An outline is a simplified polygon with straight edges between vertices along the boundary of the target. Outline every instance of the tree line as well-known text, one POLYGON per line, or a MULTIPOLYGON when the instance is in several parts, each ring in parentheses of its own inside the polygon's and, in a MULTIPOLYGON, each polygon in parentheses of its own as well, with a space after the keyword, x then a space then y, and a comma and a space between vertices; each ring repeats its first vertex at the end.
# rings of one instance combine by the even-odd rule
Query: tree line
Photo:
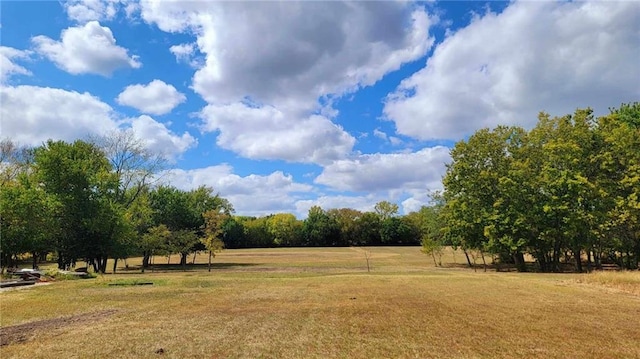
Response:
POLYGON ((306 219, 300 220, 290 213, 279 213, 261 217, 231 216, 223 224, 223 240, 227 248, 286 247, 356 246, 405 245, 419 245, 421 238, 419 220, 416 214, 401 217, 398 213, 398 205, 385 201, 381 201, 375 205, 374 211, 364 212, 349 208, 342 208, 325 210, 318 206, 314 206, 310 208, 306 219))
POLYGON ((311 208, 305 220, 298 220, 292 213, 281 213, 260 217, 235 216, 232 203, 205 186, 188 191, 161 184, 158 177, 163 165, 162 158, 146 150, 144 144, 128 132, 117 132, 108 136, 76 141, 72 143, 51 140, 36 148, 21 147, 7 139, 0 143, 1 182, 0 201, 0 259, 3 269, 14 266, 19 258, 31 255, 33 268, 52 255, 60 269, 68 269, 83 260, 97 272, 107 272, 107 259, 114 259, 114 272, 119 259, 142 256, 142 269, 149 267, 154 257, 180 254, 180 265, 186 265, 190 254, 208 250, 210 258, 222 248, 313 246, 416 245, 420 243, 421 235, 416 215, 398 216, 398 205, 385 201, 378 203, 373 212, 362 212, 348 208, 324 210, 317 206, 311 208))
POLYGON ((484 129, 477 131, 467 140, 458 142, 451 151, 452 160, 443 179, 444 190, 438 216, 439 231, 425 239, 426 248, 437 248, 439 244, 447 243, 472 251, 494 255, 504 262, 512 262, 521 271, 526 270, 525 255, 532 257, 539 271, 554 272, 563 270, 562 266, 569 261, 579 273, 585 269, 602 268, 604 263, 611 263, 625 269, 638 269, 640 258, 640 103, 632 103, 611 110, 609 115, 595 118, 591 109, 578 109, 574 114, 553 118, 544 112, 539 115, 537 125, 529 131, 517 126, 500 126, 492 130, 484 129))
POLYGON ((640 261, 640 104, 634 102, 612 110, 609 115, 595 118, 590 109, 577 110, 574 114, 553 118, 541 112, 536 126, 529 131, 512 125, 480 130, 454 145, 443 181, 444 191, 433 193, 430 205, 405 215, 399 215, 397 205, 386 201, 377 203, 373 211, 359 211, 351 208, 327 209, 313 205, 304 221, 289 212, 257 217, 235 216, 232 204, 206 186, 187 191, 161 184, 159 177, 163 164, 162 157, 152 153, 130 132, 118 132, 108 136, 73 142, 49 141, 36 148, 20 147, 8 139, 0 142, 0 260, 3 270, 24 255, 31 255, 34 267, 49 255, 55 259, 60 269, 68 269, 82 259, 98 272, 105 272, 108 258, 114 259, 114 272, 119 259, 138 256, 143 258, 142 269, 147 268, 154 257, 179 254, 181 265, 186 265, 190 254, 208 250, 210 260, 221 248, 254 248, 265 247, 420 245, 438 266, 444 245, 463 249, 469 264, 488 255, 496 264, 508 263, 523 271, 528 269, 524 258, 534 258, 536 271, 561 271, 570 262, 577 272, 611 263, 621 268, 637 269, 640 261))
POLYGON ((21 148, 8 139, 0 144, 1 181, 0 202, 0 232, 2 236, 0 251, 2 270, 15 264, 20 255, 31 254, 34 267, 52 253, 60 269, 70 269, 78 261, 83 260, 97 272, 106 272, 107 258, 115 259, 114 272, 118 260, 137 255, 143 256, 146 267, 151 254, 180 253, 181 264, 186 264, 187 255, 194 250, 207 250, 213 253, 222 247, 214 217, 229 214, 234 210, 229 202, 206 187, 185 191, 157 183, 157 175, 162 166, 162 158, 147 151, 143 143, 135 138, 131 132, 119 132, 108 136, 70 143, 51 140, 36 148, 21 148))

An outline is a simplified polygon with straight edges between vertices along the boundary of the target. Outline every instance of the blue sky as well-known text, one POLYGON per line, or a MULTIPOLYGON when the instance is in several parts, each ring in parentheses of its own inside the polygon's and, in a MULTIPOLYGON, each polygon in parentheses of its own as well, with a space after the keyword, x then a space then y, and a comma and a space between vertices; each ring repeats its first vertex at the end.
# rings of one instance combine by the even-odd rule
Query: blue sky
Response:
POLYGON ((440 189, 450 146, 481 128, 509 124, 532 128, 539 110, 559 116, 588 105, 601 115, 610 107, 640 99, 640 4, 632 1, 537 2, 453 1, 420 3, 406 2, 261 2, 74 0, 70 1, 4 1, 0 3, 2 36, 0 50, 1 136, 25 145, 38 145, 49 138, 68 140, 129 130, 168 160, 163 179, 184 190, 207 184, 232 202, 238 214, 251 215, 291 212, 302 218, 313 204, 328 208, 348 207, 369 211, 380 199, 398 203, 405 214, 428 202, 428 192, 440 189))

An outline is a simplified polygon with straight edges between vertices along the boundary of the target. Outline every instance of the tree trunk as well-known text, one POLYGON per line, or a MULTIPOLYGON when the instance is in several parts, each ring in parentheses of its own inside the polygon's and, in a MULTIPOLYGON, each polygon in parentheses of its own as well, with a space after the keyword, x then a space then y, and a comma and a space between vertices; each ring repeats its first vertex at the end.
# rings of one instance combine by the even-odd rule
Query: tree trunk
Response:
POLYGON ((592 271, 592 265, 591 254, 591 250, 589 249, 588 248, 586 252, 587 256, 587 271, 590 272, 592 271))
POLYGON ((106 273, 107 263, 108 258, 106 255, 99 258, 100 264, 100 273, 104 274, 106 273))
POLYGON ((468 265, 471 269, 472 265, 472 264, 467 251, 465 250, 467 249, 463 249, 463 251, 466 257, 468 265))
POLYGON ((515 265, 518 272, 526 272, 526 264, 524 260, 524 256, 522 252, 515 252, 513 256, 515 265))
POLYGON ((211 272, 211 267, 212 257, 212 253, 213 252, 209 251, 208 267, 208 271, 211 272))
POLYGON ((573 251, 575 259, 576 270, 579 274, 580 273, 583 271, 581 259, 581 250, 579 249, 577 249, 573 251))
POLYGON ((187 259, 188 253, 180 253, 180 264, 182 265, 183 269, 183 271, 187 271, 186 270, 187 259))
POLYGON ((480 251, 483 263, 484 272, 487 272, 487 266, 485 258, 483 251, 480 251))
POLYGON ((38 254, 35 252, 33 252, 32 255, 32 269, 37 270, 38 268, 38 264, 37 266, 38 260, 38 254))
POLYGON ((96 259, 92 258, 90 258, 88 264, 88 266, 92 266, 94 271, 94 273, 99 273, 100 271, 99 265, 96 259))
POLYGON ((594 251, 594 257, 595 265, 597 270, 601 270, 603 269, 602 265, 601 256, 602 254, 598 252, 594 251))
POLYGON ((552 263, 552 269, 555 273, 560 271, 560 254, 561 256, 560 249, 560 241, 556 240, 554 246, 553 256, 552 263))
POLYGON ((149 266, 150 258, 151 255, 149 251, 145 251, 144 253, 143 251, 143 258, 142 265, 143 269, 148 267, 149 266))
POLYGON ((118 261, 118 258, 114 258, 113 270, 113 274, 116 274, 117 265, 118 261))
POLYGON ((432 250, 432 254, 431 252, 433 258, 434 264, 434 266, 438 267, 436 266, 438 266, 436 260, 435 254, 432 250))

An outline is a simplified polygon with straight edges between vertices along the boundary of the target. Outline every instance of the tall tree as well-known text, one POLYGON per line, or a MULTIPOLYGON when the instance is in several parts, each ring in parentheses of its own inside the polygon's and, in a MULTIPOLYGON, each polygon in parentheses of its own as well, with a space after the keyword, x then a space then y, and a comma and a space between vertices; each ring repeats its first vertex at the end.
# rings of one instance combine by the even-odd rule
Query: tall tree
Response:
POLYGON ((56 245, 59 268, 67 268, 72 265, 79 259, 85 259, 94 264, 95 269, 102 272, 106 271, 106 262, 108 257, 126 233, 126 223, 122 218, 125 211, 109 196, 117 190, 118 180, 112 171, 109 161, 97 147, 84 141, 77 141, 71 144, 60 141, 48 141, 45 145, 35 150, 35 172, 38 180, 43 186, 44 190, 54 196, 61 206, 60 221, 61 234, 56 245), (105 225, 116 222, 115 226, 105 225))

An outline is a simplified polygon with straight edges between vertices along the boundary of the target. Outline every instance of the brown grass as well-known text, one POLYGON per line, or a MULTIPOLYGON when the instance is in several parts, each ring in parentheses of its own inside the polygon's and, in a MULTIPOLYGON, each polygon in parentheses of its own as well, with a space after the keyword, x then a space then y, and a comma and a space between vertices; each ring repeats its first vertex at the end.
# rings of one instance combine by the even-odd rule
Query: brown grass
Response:
MULTIPOLYGON (((357 248, 227 250, 217 256, 215 269, 209 274, 203 264, 185 272, 160 266, 155 273, 130 271, 89 280, 58 282, 48 286, 0 294, 0 326, 5 330, 11 326, 51 319, 115 310, 112 315, 100 319, 49 327, 30 340, 0 347, 0 358, 106 357, 111 358, 348 358, 640 358, 640 324, 640 297, 636 273, 613 280, 597 275, 494 273, 455 268, 434 268, 431 259, 414 247, 370 247, 372 272, 367 274, 364 250, 357 248), (115 282, 154 281, 152 286, 108 286, 115 282), (627 290, 609 290, 611 281, 622 283, 627 290)), ((457 263, 463 263, 464 256, 457 253, 457 263)), ((136 265, 136 260, 128 260, 130 268, 136 265)), ((205 255, 196 262, 205 263, 205 255)))

